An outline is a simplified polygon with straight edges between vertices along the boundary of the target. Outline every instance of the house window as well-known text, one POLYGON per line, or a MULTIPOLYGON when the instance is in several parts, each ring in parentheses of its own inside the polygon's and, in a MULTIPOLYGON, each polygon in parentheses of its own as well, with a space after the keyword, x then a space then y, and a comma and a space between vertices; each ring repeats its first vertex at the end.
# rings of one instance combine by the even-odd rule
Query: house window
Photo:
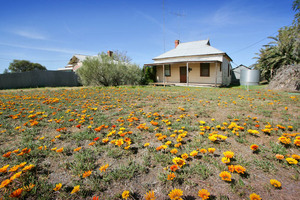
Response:
POLYGON ((165 76, 168 77, 166 76, 171 76, 171 66, 170 65, 166 65, 164 66, 165 72, 165 76))
POLYGON ((200 63, 200 76, 207 77, 211 76, 210 75, 210 64, 208 63, 200 63))
POLYGON ((231 73, 230 68, 230 64, 228 64, 228 77, 229 77, 231 73))

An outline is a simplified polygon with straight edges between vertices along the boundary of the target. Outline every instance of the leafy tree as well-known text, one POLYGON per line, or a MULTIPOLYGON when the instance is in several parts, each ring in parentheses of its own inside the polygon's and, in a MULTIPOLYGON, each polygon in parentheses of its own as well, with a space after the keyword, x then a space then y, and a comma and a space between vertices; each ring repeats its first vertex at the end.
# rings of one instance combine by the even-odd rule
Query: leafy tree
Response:
POLYGON ((13 62, 11 62, 9 66, 9 70, 12 72, 23 72, 37 70, 47 70, 46 67, 45 67, 38 63, 31 63, 30 61, 24 60, 13 60, 13 62))
POLYGON ((140 68, 136 65, 129 62, 123 62, 131 60, 123 53, 114 53, 114 57, 110 57, 104 53, 102 53, 95 57, 87 57, 87 59, 83 61, 83 64, 76 72, 79 76, 83 85, 102 86, 107 86, 130 85, 134 85, 139 84, 141 79, 142 73, 140 68))
POLYGON ((256 67, 262 71, 262 76, 264 76, 266 80, 270 81, 274 76, 276 72, 281 66, 300 63, 300 33, 299 29, 300 25, 299 26, 300 16, 300 0, 295 0, 293 4, 293 9, 297 12, 292 26, 286 26, 282 28, 278 31, 278 35, 275 37, 268 37, 273 40, 273 41, 261 48, 259 53, 257 53, 258 57, 258 61, 257 62, 256 67))
POLYGON ((156 74, 156 68, 155 66, 149 67, 151 66, 144 66, 143 69, 143 75, 141 83, 144 85, 148 85, 147 84, 155 82, 156 78, 155 76, 156 74))

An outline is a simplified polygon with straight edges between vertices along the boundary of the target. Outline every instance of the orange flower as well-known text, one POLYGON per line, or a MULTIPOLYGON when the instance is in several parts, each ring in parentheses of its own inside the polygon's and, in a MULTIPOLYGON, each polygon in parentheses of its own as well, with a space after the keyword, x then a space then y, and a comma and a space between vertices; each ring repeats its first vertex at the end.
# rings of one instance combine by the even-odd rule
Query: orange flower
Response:
POLYGON ((171 200, 182 200, 182 198, 179 198, 183 195, 183 191, 179 189, 174 189, 168 194, 171 200))
POLYGON ((210 193, 205 189, 200 190, 198 192, 198 196, 202 198, 202 200, 204 200, 209 199, 210 193))
POLYGON ((63 151, 63 147, 61 148, 56 150, 56 152, 60 152, 59 153, 63 151))
POLYGON ((190 155, 190 156, 194 156, 193 157, 197 156, 198 152, 198 151, 195 150, 191 152, 190 155))
POLYGON ((175 154, 177 154, 178 150, 176 149, 172 149, 170 152, 170 153, 175 154))
POLYGON ((86 177, 90 176, 92 171, 90 169, 89 171, 85 171, 82 176, 82 178, 86 178, 86 177))
POLYGON ((208 151, 205 149, 201 149, 200 152, 204 154, 208 151))
POLYGON ((11 181, 10 179, 5 179, 7 180, 2 181, 0 185, 0 188, 6 187, 11 181))
POLYGON ((233 158, 234 154, 232 151, 227 151, 223 153, 225 157, 231 159, 229 158, 233 158))
POLYGON ((231 179, 231 174, 229 172, 225 171, 222 172, 218 175, 223 179, 221 180, 229 181, 230 183, 231 179))
POLYGON ((7 171, 7 170, 9 166, 10 165, 6 165, 1 168, 0 169, 0 173, 8 172, 7 171))
POLYGON ((261 200, 260 196, 254 193, 253 192, 250 196, 250 200, 261 200))
POLYGON ((171 171, 176 172, 174 171, 178 170, 178 166, 176 165, 172 165, 170 168, 171 171))
POLYGON ((233 173, 235 170, 235 166, 233 165, 228 165, 228 170, 233 173))
POLYGON ((280 154, 276 154, 276 158, 280 160, 283 160, 284 158, 284 156, 280 154))
POLYGON ((235 165, 234 168, 237 173, 245 174, 243 173, 247 170, 245 168, 240 165, 235 165))
POLYGON ((155 200, 156 198, 154 192, 155 191, 149 191, 149 192, 144 195, 146 196, 144 196, 146 200, 155 200))
POLYGON ((105 172, 106 170, 109 166, 109 164, 107 164, 102 166, 98 169, 102 172, 105 172))
POLYGON ((74 149, 74 152, 81 150, 82 147, 78 147, 74 149))
POLYGON ((186 153, 185 153, 181 155, 182 158, 186 160, 188 158, 188 154, 186 153))
POLYGON ((172 180, 177 176, 173 173, 169 173, 171 174, 168 174, 167 180, 172 180))
POLYGON ((23 189, 24 188, 20 188, 16 190, 11 193, 9 197, 19 198, 21 196, 23 189))
POLYGON ((56 191, 59 191, 61 189, 62 185, 63 184, 59 183, 57 185, 56 183, 56 187, 52 190, 56 191))
POLYGON ((213 148, 208 148, 208 152, 211 153, 215 153, 213 152, 217 149, 213 148))
POLYGON ((95 143, 96 142, 92 142, 87 145, 92 146, 95 144, 95 143))
POLYGON ((253 151, 257 151, 259 147, 258 145, 254 144, 253 143, 250 147, 251 150, 253 151))
POLYGON ((12 152, 10 152, 10 151, 2 155, 4 157, 9 158, 12 152))

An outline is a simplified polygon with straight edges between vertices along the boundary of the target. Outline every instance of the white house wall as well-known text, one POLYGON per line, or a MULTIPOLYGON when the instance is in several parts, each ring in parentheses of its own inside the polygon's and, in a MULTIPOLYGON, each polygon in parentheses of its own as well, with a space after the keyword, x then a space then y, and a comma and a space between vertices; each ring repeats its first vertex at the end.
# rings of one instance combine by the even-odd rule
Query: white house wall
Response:
MULTIPOLYGON (((220 84, 222 83, 222 72, 220 72, 220 63, 217 63, 217 69, 216 67, 216 63, 209 63, 210 65, 210 75, 211 76, 207 77, 200 76, 200 63, 188 63, 189 67, 191 70, 189 73, 189 83, 215 84, 216 78, 216 69, 217 71, 217 83, 220 84)), ((186 68, 186 63, 178 63, 176 64, 172 64, 171 67, 171 76, 166 76, 165 78, 165 82, 168 83, 180 83, 180 67, 185 66, 186 68)), ((160 65, 156 67, 157 73, 157 82, 163 82, 163 67, 160 65)))

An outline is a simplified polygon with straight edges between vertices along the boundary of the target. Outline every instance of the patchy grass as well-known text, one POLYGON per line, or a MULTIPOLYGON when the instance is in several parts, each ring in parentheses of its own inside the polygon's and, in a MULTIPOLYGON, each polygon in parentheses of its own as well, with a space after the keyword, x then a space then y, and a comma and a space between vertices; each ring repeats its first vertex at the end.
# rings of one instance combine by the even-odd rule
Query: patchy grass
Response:
POLYGON ((183 199, 198 199, 198 190, 205 189, 210 192, 210 199, 249 199, 249 195, 253 193, 259 194, 262 199, 295 199, 300 196, 299 177, 300 133, 300 106, 298 97, 287 93, 267 90, 262 85, 248 89, 242 87, 226 88, 158 87, 118 87, 35 89, 0 91, 0 155, 0 198, 8 199, 10 195, 26 199, 91 199, 98 197, 102 199, 121 199, 123 191, 129 191, 129 199, 142 199, 148 191, 153 191, 157 199, 169 199, 168 194, 175 188, 183 190, 183 199), (230 183, 222 180, 219 173, 232 170, 230 183), (226 151, 230 151, 234 154, 226 165, 223 158, 226 151), (282 187, 277 189, 269 183, 271 178, 281 182, 282 187), (233 166, 242 166, 245 170, 244 174, 238 173, 233 166), (253 151, 250 147, 254 144, 258 145, 258 149, 253 151), (19 188, 23 188, 19 195, 13 192, 19 188), (285 159, 296 158, 289 164, 285 159), (181 164, 176 161, 184 155, 181 164), (80 186, 78 191, 74 190, 76 185, 80 186), (21 176, 14 175, 22 171, 21 176), (56 187, 60 182, 63 187, 56 187), (215 152, 209 152, 213 147, 215 152))

